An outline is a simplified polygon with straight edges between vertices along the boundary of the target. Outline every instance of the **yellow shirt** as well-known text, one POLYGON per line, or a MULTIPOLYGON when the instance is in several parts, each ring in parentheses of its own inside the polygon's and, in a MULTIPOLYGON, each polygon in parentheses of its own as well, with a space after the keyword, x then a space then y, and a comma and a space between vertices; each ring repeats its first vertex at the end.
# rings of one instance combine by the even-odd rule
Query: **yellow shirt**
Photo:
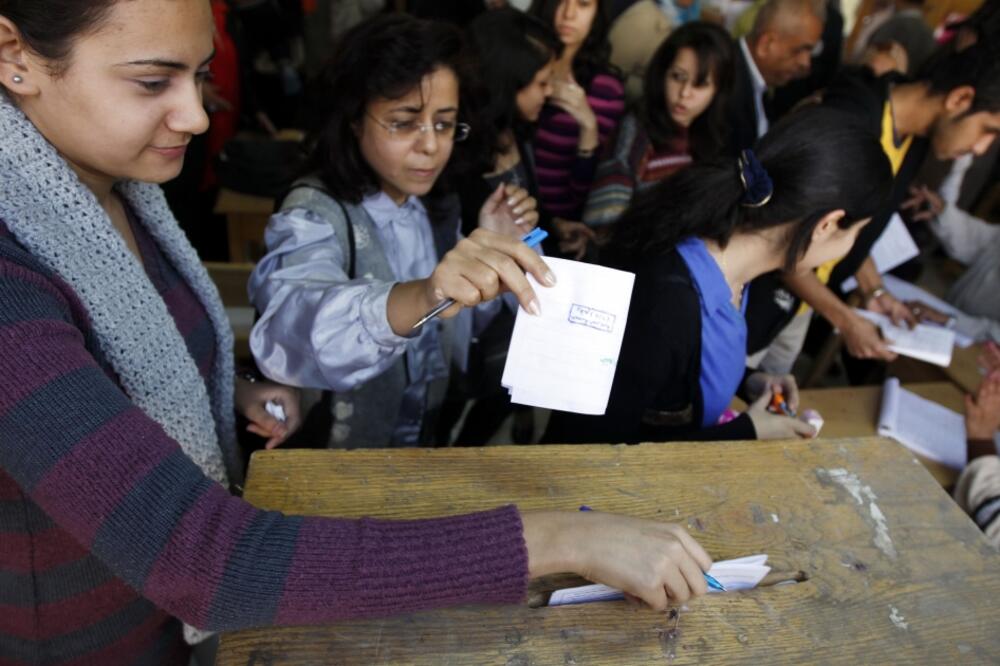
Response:
MULTIPOLYGON (((897 175, 900 169, 912 142, 912 136, 908 136, 897 145, 895 138, 894 124, 891 103, 887 100, 884 106, 880 141, 883 149, 890 162, 893 175, 897 175)), ((815 270, 818 279, 824 284, 827 284, 832 273, 840 259, 828 261, 815 270)), ((808 311, 809 307, 804 301, 797 314, 801 315, 808 311)))

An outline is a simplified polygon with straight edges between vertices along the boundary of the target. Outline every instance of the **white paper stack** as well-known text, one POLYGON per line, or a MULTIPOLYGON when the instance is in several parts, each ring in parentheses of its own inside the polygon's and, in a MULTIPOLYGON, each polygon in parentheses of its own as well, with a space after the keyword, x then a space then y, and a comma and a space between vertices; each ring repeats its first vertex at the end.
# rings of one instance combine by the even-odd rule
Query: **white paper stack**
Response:
MULTIPOLYGON (((728 591, 754 589, 770 571, 770 567, 766 565, 767 555, 761 554, 730 560, 715 562, 708 573, 718 581, 728 591)), ((600 584, 589 585, 555 591, 551 596, 548 605, 553 606, 576 604, 624 599, 624 595, 620 590, 600 584)), ((710 593, 718 592, 709 588, 710 593)))
POLYGON ((893 438, 917 453, 955 469, 964 468, 967 458, 967 448, 963 416, 939 404, 921 397, 901 387, 899 380, 892 376, 884 382, 878 425, 879 435, 893 438))
POLYGON ((884 315, 856 308, 856 312, 879 327, 884 337, 892 343, 887 346, 894 352, 943 367, 950 365, 955 342, 955 332, 943 327, 920 324, 911 329, 893 324, 890 318, 884 315))
POLYGON ((540 303, 541 316, 533 316, 522 309, 518 311, 501 384, 510 391, 512 402, 544 408, 594 415, 605 413, 622 343, 634 280, 634 274, 585 263, 547 257, 546 262, 558 280, 555 287, 541 287, 528 275, 540 303))

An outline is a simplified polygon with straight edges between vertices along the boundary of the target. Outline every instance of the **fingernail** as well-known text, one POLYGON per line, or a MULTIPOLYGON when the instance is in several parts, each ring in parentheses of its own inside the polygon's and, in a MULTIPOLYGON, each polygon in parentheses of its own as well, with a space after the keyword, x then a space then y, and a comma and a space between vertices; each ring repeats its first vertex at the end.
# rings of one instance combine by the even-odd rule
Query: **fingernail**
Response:
POLYGON ((532 315, 536 316, 540 316, 541 312, 540 305, 537 299, 535 299, 530 302, 528 306, 528 310, 532 315))
POLYGON ((552 272, 548 272, 544 275, 546 285, 551 287, 556 285, 557 282, 556 277, 552 272))
POLYGON ((444 292, 439 288, 434 290, 434 294, 436 299, 440 300, 444 300, 445 298, 444 292))
POLYGON ((521 225, 525 223, 525 221, 526 221, 524 217, 520 217, 516 219, 514 223, 517 225, 521 225))
POLYGON ((517 202, 517 198, 512 197, 507 200, 507 204, 508 206, 512 206, 517 202))

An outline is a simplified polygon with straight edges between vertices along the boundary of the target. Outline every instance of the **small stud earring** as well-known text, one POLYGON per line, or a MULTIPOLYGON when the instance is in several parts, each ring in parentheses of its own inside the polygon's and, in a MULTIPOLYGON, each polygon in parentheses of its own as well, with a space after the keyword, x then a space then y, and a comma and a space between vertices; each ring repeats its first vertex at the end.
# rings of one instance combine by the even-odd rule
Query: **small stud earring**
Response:
POLYGON ((23 83, 24 80, 22 76, 16 74, 14 75, 13 75, 12 79, 15 84, 19 84, 23 83))

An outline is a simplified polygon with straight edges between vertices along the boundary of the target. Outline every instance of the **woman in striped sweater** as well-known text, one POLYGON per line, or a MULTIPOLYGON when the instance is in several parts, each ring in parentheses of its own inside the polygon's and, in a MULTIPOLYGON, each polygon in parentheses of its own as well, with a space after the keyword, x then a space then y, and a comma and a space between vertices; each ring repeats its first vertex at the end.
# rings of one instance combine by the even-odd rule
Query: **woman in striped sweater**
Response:
POLYGON ((564 47, 553 68, 553 89, 539 119, 534 139, 536 169, 541 206, 551 216, 560 239, 560 249, 578 258, 582 257, 593 234, 580 220, 602 148, 614 134, 625 109, 624 86, 619 76, 609 64, 610 48, 608 40, 610 2, 606 0, 534 0, 530 12, 555 29, 564 47))
POLYGON ((637 115, 628 115, 621 124, 612 154, 600 163, 583 214, 583 222, 603 236, 627 209, 634 194, 672 175, 695 161, 710 159, 719 154, 726 131, 725 104, 733 83, 734 51, 732 40, 723 29, 713 24, 695 21, 680 27, 657 49, 646 72, 644 96, 637 115))
MULTIPOLYGON (((348 520, 300 517, 260 511, 227 491, 241 479, 233 432, 232 337, 217 293, 155 186, 178 175, 189 138, 207 128, 200 86, 213 50, 210 0, 0 0, 0 382, 0 664, 188 664, 188 649, 181 639, 181 622, 215 631, 270 625, 312 624, 461 603, 513 603, 523 598, 528 577, 567 570, 628 590, 658 608, 706 590, 700 572, 711 564, 703 550, 678 526, 577 511, 520 513, 513 505, 477 514, 420 521, 348 520)), ((235 407, 253 417, 279 389, 237 385, 235 407)))

